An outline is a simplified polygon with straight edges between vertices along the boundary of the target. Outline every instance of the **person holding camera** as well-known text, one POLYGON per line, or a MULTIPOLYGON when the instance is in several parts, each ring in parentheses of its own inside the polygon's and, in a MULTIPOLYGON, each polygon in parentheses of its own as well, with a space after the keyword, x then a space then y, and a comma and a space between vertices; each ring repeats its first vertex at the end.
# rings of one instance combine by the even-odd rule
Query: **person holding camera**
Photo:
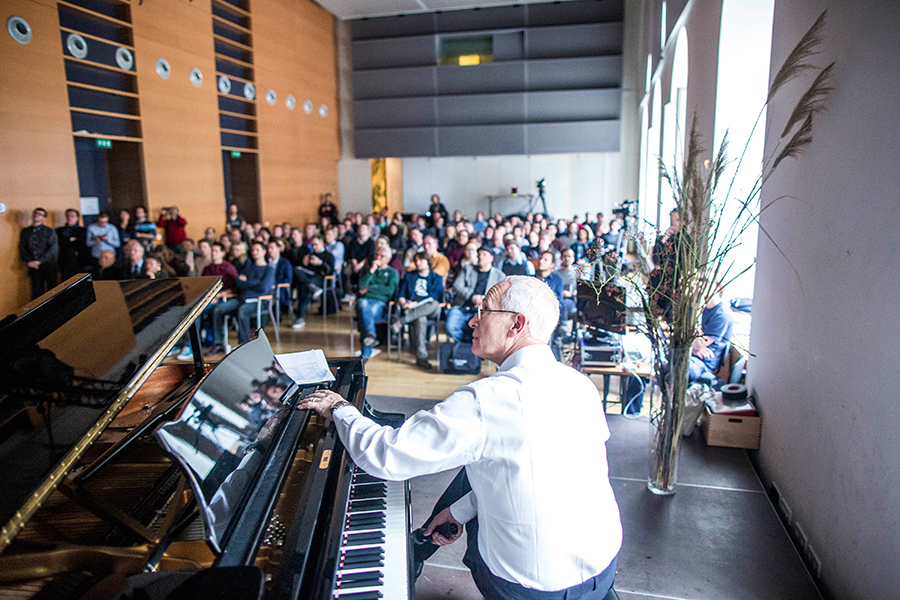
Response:
POLYGON ((157 227, 163 228, 165 232, 165 242, 175 253, 182 254, 182 245, 187 236, 185 228, 187 222, 179 213, 178 206, 162 207, 160 216, 157 222, 157 227))

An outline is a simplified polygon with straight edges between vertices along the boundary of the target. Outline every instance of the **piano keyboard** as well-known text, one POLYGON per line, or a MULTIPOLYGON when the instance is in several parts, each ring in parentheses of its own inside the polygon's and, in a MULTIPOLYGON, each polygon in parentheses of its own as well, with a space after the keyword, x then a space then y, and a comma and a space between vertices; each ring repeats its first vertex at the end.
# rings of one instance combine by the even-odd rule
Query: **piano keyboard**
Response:
POLYGON ((331 596, 348 600, 402 599, 409 597, 408 547, 407 482, 389 482, 374 477, 354 466, 338 559, 338 567, 331 596))

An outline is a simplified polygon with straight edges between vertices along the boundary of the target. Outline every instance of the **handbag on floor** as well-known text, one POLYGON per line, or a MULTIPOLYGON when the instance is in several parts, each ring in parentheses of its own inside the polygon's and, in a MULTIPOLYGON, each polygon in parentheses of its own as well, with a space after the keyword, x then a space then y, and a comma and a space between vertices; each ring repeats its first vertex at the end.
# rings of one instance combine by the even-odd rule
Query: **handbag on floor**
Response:
POLYGON ((476 375, 480 373, 481 369, 481 359, 472 353, 472 343, 452 342, 444 342, 440 348, 440 367, 443 372, 449 374, 463 374, 476 375))

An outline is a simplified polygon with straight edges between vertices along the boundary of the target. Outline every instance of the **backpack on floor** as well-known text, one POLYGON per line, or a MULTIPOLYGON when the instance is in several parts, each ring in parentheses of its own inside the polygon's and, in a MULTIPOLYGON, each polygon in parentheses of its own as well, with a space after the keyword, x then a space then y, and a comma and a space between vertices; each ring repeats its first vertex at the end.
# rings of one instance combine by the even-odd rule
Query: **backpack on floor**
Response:
POLYGON ((476 375, 480 373, 481 369, 481 359, 472 353, 472 343, 450 342, 444 342, 440 348, 440 367, 443 372, 449 374, 463 374, 476 375))

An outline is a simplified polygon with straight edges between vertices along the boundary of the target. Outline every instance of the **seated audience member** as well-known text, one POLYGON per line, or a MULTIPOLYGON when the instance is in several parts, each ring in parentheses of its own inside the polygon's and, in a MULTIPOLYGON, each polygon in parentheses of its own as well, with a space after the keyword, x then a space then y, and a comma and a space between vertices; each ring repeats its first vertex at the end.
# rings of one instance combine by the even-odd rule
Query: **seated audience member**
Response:
POLYGON ((339 229, 333 226, 326 229, 324 236, 325 246, 325 250, 333 256, 334 260, 334 268, 336 276, 340 278, 342 274, 346 251, 344 244, 338 239, 339 229))
POLYGON ((495 265, 499 265, 504 259, 504 248, 505 228, 500 227, 495 230, 491 239, 491 243, 486 247, 491 251, 494 256, 494 261, 495 265))
MULTIPOLYGON (((116 262, 116 257, 114 251, 107 250, 102 252, 98 260, 98 264, 91 269, 92 278, 95 280, 118 280, 120 272, 116 262)), ((142 272, 140 277, 143 278, 142 272)))
MULTIPOLYGON (((283 242, 278 238, 271 238, 267 245, 267 263, 275 270, 275 280, 276 284, 291 284, 294 278, 293 267, 289 261, 281 255, 283 242)), ((285 308, 289 306, 291 302, 290 288, 280 288, 277 300, 285 308)))
POLYGON ((452 225, 445 227, 443 237, 438 237, 439 241, 439 251, 441 252, 446 256, 449 251, 459 247, 459 242, 457 238, 458 232, 456 226, 452 225))
POLYGON ((232 229, 229 233, 233 245, 240 242, 247 242, 249 237, 248 235, 245 235, 245 231, 249 231, 249 225, 245 224, 244 229, 232 229))
POLYGON ((561 308, 562 320, 568 320, 574 318, 576 313, 577 281, 577 276, 574 267, 575 261, 573 249, 567 249, 562 254, 560 258, 560 266, 555 273, 561 277, 563 285, 561 308))
POLYGON ((154 249, 153 253, 160 257, 164 264, 168 266, 168 270, 175 276, 179 277, 185 275, 187 271, 187 267, 183 261, 181 256, 176 254, 169 246, 163 244, 158 246, 154 249))
POLYGON ((297 229, 292 229, 289 247, 283 252, 283 256, 290 262, 293 267, 301 266, 301 262, 304 255, 308 253, 309 249, 304 242, 302 230, 297 229))
POLYGON ((242 242, 236 242, 232 245, 228 260, 232 263, 239 273, 248 262, 248 248, 246 243, 241 241, 242 242))
POLYGON ((445 253, 450 264, 451 272, 457 271, 459 262, 465 254, 466 250, 466 246, 470 240, 468 231, 462 229, 456 234, 455 247, 445 253))
POLYGON ((211 243, 205 237, 197 243, 197 249, 189 254, 185 252, 185 264, 187 268, 187 276, 192 277, 200 276, 205 268, 212 262, 211 249, 211 243))
POLYGON ((356 305, 358 328, 363 347, 361 353, 363 360, 371 357, 373 347, 379 344, 376 334, 376 323, 382 319, 387 305, 394 297, 400 280, 397 271, 388 265, 391 257, 389 249, 379 248, 375 253, 370 266, 361 273, 359 281, 359 298, 356 305))
POLYGON ((228 213, 226 221, 226 228, 229 232, 234 231, 241 231, 246 222, 243 216, 238 215, 238 208, 236 204, 231 204, 228 208, 228 213))
POLYGON ((375 250, 375 241, 370 237, 371 229, 367 224, 363 223, 358 226, 357 237, 350 244, 347 248, 346 259, 349 275, 351 285, 357 285, 362 272, 371 267, 371 260, 375 250))
POLYGON ((590 237, 590 231, 587 227, 583 227, 577 230, 577 240, 573 243, 571 247, 575 254, 576 261, 586 259, 588 255, 588 251, 592 244, 590 237))
POLYGON ((614 219, 609 222, 609 231, 602 235, 603 243, 612 247, 617 248, 620 242, 621 230, 621 223, 616 219, 614 219))
POLYGON ((115 226, 109 223, 109 215, 104 212, 99 214, 97 222, 91 224, 87 227, 86 238, 87 245, 91 250, 91 255, 95 260, 99 258, 100 253, 104 250, 111 250, 116 253, 120 245, 118 230, 115 226))
POLYGON ((222 278, 222 292, 236 294, 237 292, 237 279, 238 275, 237 271, 233 265, 225 260, 225 247, 220 243, 214 243, 211 249, 211 263, 205 267, 202 273, 203 276, 217 276, 222 278))
POLYGON ((136 239, 126 243, 124 249, 124 256, 118 265, 118 278, 125 280, 146 278, 145 257, 144 246, 136 239))
POLYGON ((500 262, 499 268, 506 276, 517 275, 522 275, 533 276, 535 273, 534 265, 525 256, 521 251, 518 242, 512 237, 505 240, 505 259, 500 262))
MULTIPOLYGON (((450 270, 450 263, 446 256, 438 252, 438 242, 436 237, 429 235, 424 237, 423 246, 423 251, 432 259, 432 270, 442 277, 441 278, 445 283, 450 270)), ((416 270, 416 266, 413 261, 406 269, 407 272, 412 272, 416 270)))
POLYGON ((292 325, 292 329, 302 329, 305 325, 305 315, 310 303, 322 295, 324 287, 324 277, 334 274, 335 268, 334 256, 326 250, 324 239, 319 234, 311 239, 311 250, 303 255, 300 264, 293 269, 293 279, 298 291, 298 303, 296 320, 292 325))
POLYGON ((442 277, 432 270, 432 259, 424 252, 419 252, 414 259, 416 271, 405 274, 398 293, 398 303, 403 311, 393 325, 396 332, 400 333, 403 324, 410 324, 410 339, 416 355, 416 366, 430 371, 433 365, 428 361, 427 340, 427 319, 434 318, 440 313, 444 287, 442 277))
MULTIPOLYGON (((558 238, 565 247, 571 247, 577 240, 579 225, 575 221, 567 224, 564 229, 558 225, 559 230, 565 232, 558 238)), ((561 220, 561 224, 566 222, 561 220)))
POLYGON ((707 303, 701 315, 701 328, 702 334, 694 339, 692 344, 688 378, 692 382, 702 378, 715 381, 714 370, 718 367, 724 351, 731 339, 733 330, 733 319, 730 313, 730 309, 722 302, 722 291, 720 288, 707 303))
POLYGON ((539 258, 543 252, 549 250, 554 253, 558 265, 560 258, 560 252, 555 249, 552 245, 554 237, 547 229, 538 234, 538 240, 536 246, 532 246, 523 250, 523 251, 529 259, 534 258, 539 258))
POLYGON ((177 253, 182 253, 182 244, 187 236, 185 228, 187 221, 179 213, 178 206, 172 206, 163 208, 157 221, 156 226, 164 229, 165 241, 166 245, 172 250, 177 253))
POLYGON ((485 220, 483 212, 479 211, 475 214, 475 219, 472 223, 473 228, 476 233, 483 233, 488 225, 487 221, 485 220))
MULTIPOLYGON (((250 340, 250 323, 257 313, 257 304, 253 302, 246 302, 266 295, 272 294, 275 283, 274 269, 267 264, 265 246, 259 242, 253 242, 251 246, 251 259, 247 261, 244 267, 238 274, 237 285, 239 298, 230 298, 219 304, 213 310, 213 328, 214 350, 221 350, 223 343, 223 327, 225 315, 236 314, 238 326, 238 343, 243 344, 250 340)), ((267 319, 267 312, 264 306, 261 311, 261 323, 257 323, 257 327, 261 328, 265 326, 267 319)))
POLYGON ((561 277, 554 272, 555 266, 555 256, 551 250, 547 250, 541 254, 539 261, 536 277, 548 285, 555 295, 560 306, 560 322, 567 320, 563 315, 562 309, 563 307, 563 283, 561 277))
POLYGON ((393 250, 390 246, 389 237, 382 235, 376 239, 376 249, 381 248, 387 249, 390 252, 391 258, 389 262, 389 266, 397 271, 401 281, 406 272, 402 264, 400 257, 393 250))
POLYGON ((395 252, 401 256, 403 256, 406 250, 406 237, 401 227, 396 222, 391 222, 387 229, 387 234, 390 240, 391 247, 395 252))
POLYGON ((144 247, 145 252, 149 252, 152 248, 157 235, 157 229, 155 223, 149 220, 145 207, 139 206, 134 209, 135 213, 134 238, 138 240, 144 247))
POLYGON ((231 238, 229 234, 224 234, 219 238, 219 242, 223 247, 224 252, 225 250, 225 255, 228 256, 230 252, 232 244, 233 243, 231 238))
POLYGON ((205 230, 203 239, 207 240, 211 249, 212 244, 217 243, 217 237, 215 228, 211 227, 207 227, 205 230))
POLYGON ((86 242, 86 229, 79 225, 80 212, 71 208, 66 210, 66 224, 56 229, 58 241, 58 265, 62 281, 84 270, 90 263, 86 242))
POLYGON ((468 326, 468 322, 481 305, 484 296, 488 289, 506 277, 499 269, 493 267, 493 254, 486 247, 480 247, 477 253, 477 265, 466 265, 455 280, 453 285, 454 295, 451 301, 453 305, 448 313, 446 324, 446 330, 449 337, 458 342, 471 340, 471 330, 468 326))
POLYGON ((418 229, 411 229, 409 233, 409 243, 403 257, 403 262, 404 268, 409 269, 410 265, 414 265, 413 260, 416 254, 424 249, 424 233, 418 229))
POLYGON ((293 228, 291 224, 286 221, 282 223, 283 239, 290 240, 292 235, 293 228))
POLYGON ((162 279, 176 276, 175 274, 165 263, 163 258, 156 254, 150 254, 144 258, 144 276, 148 279, 162 279))

